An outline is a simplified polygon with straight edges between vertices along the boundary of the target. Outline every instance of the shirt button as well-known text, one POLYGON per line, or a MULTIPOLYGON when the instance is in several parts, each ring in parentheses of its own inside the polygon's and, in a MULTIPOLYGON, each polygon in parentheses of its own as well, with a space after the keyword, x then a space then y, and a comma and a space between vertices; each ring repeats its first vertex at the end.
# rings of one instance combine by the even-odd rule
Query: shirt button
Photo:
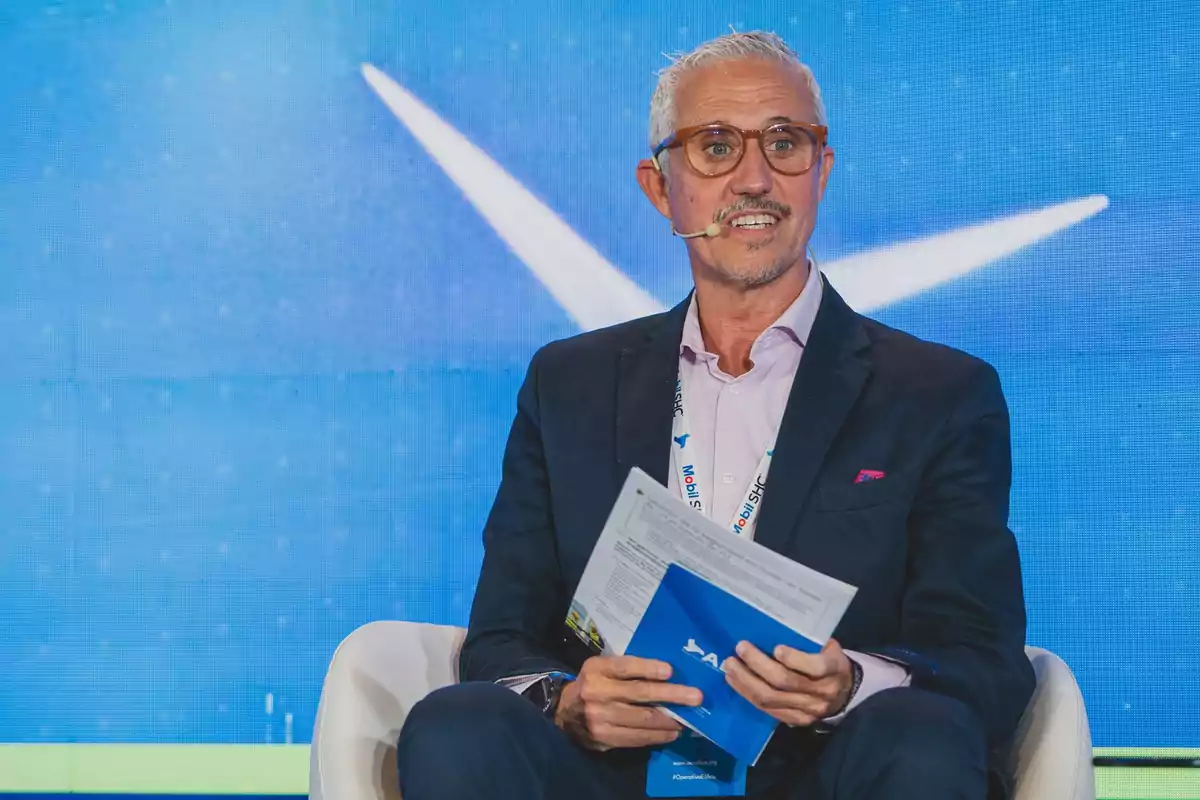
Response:
POLYGON ((721 479, 724 484, 732 484, 734 480, 734 475, 731 473, 722 473, 721 479))

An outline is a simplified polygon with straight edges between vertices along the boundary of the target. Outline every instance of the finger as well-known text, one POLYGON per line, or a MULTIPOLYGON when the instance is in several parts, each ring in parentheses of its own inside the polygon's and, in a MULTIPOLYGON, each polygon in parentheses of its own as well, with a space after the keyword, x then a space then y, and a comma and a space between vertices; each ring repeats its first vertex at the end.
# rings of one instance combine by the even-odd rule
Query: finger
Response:
POLYGON ((604 675, 619 680, 650 680, 665 681, 669 679, 672 673, 671 665, 666 662, 629 656, 615 656, 601 659, 600 660, 604 675))
POLYGON ((732 688, 752 703, 776 720, 794 726, 807 726, 826 716, 815 704, 809 706, 808 701, 801 699, 795 700, 804 707, 778 706, 770 700, 760 703, 753 698, 757 690, 747 684, 743 675, 731 673, 727 675, 727 681, 732 688))
POLYGON ((824 718, 822 715, 810 713, 796 709, 775 709, 769 713, 777 720, 790 726, 797 727, 807 727, 814 724, 824 718))
POLYGON ((591 730, 592 738, 597 742, 612 748, 629 748, 644 747, 665 744, 673 741, 680 735, 678 730, 673 731, 629 728, 602 723, 591 730))
POLYGON ((817 680, 836 675, 842 655, 839 647, 835 652, 828 647, 817 654, 807 653, 781 644, 774 651, 775 660, 791 670, 813 680, 817 680))
POLYGON ((802 675, 798 675, 782 663, 768 656, 752 644, 748 642, 740 642, 736 649, 740 661, 766 683, 777 690, 794 692, 806 689, 806 682, 802 675))
POLYGON ((647 705, 662 704, 674 704, 694 707, 702 703, 704 697, 698 689, 681 685, 655 681, 629 680, 617 680, 606 678, 596 678, 588 681, 581 687, 580 696, 588 703, 607 703, 616 702, 647 705))
POLYGON ((678 731, 681 727, 677 721, 667 716, 659 709, 622 703, 612 703, 604 706, 597 716, 597 720, 619 727, 647 730, 678 731))
POLYGON ((726 660, 722 668, 725 673, 727 683, 758 708, 765 710, 777 692, 739 659, 734 657, 726 660))
POLYGON ((727 683, 755 706, 775 716, 776 711, 799 711, 807 714, 818 713, 828 703, 821 698, 802 692, 783 692, 773 688, 736 658, 731 658, 726 663, 725 668, 727 683))
POLYGON ((644 704, 669 704, 693 707, 699 706, 703 701, 703 693, 697 688, 677 684, 641 681, 614 681, 612 699, 629 703, 644 704))

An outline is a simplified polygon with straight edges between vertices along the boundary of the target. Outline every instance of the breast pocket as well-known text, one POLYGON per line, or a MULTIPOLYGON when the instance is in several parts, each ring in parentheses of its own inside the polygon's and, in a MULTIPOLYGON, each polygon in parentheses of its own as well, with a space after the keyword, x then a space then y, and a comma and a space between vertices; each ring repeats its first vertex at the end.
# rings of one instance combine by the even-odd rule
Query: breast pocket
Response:
POLYGON ((859 483, 836 483, 826 482, 818 485, 813 504, 814 509, 820 511, 845 511, 908 502, 915 491, 911 477, 901 473, 893 473, 883 478, 859 483))

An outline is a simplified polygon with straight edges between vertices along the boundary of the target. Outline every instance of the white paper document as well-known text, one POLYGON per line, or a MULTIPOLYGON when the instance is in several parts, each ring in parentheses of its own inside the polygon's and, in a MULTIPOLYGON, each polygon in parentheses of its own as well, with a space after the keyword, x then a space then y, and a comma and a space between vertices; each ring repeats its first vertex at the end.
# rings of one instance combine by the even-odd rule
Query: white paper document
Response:
POLYGON ((580 636, 608 654, 623 655, 670 563, 676 563, 749 604, 811 640, 822 645, 828 640, 855 594, 856 588, 805 566, 741 536, 705 517, 637 467, 633 469, 616 501, 577 588, 568 621, 580 636))

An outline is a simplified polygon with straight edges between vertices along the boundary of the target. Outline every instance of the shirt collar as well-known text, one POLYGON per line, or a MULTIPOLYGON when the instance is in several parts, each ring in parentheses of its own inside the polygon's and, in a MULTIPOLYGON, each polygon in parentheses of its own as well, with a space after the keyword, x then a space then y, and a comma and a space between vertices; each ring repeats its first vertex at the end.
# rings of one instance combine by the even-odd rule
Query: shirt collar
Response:
MULTIPOLYGON (((801 347, 806 346, 822 299, 823 283, 819 269, 814 262, 809 261, 809 276, 800 294, 772 325, 759 335, 751 349, 752 354, 765 341, 781 333, 801 347)), ((707 354, 699 322, 696 297, 693 293, 684 323, 680 348, 681 356, 687 350, 696 355, 707 354)))

